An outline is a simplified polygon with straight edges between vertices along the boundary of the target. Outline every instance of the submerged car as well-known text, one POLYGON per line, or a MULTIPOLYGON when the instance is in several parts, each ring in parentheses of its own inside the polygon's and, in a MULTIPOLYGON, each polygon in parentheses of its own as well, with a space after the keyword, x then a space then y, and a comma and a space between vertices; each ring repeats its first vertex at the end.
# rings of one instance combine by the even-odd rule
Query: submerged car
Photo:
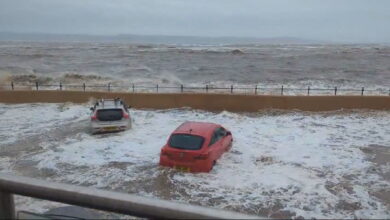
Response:
POLYGON ((127 129, 131 128, 131 118, 128 110, 128 106, 120 99, 118 98, 116 99, 103 99, 98 101, 91 109, 92 113, 91 114, 91 121, 90 125, 91 127, 91 131, 93 134, 111 132, 123 131, 127 129))
POLYGON ((232 146, 233 138, 231 132, 220 125, 212 123, 198 122, 185 122, 176 129, 170 136, 165 146, 161 149, 160 160, 159 164, 162 166, 172 167, 183 171, 194 172, 207 172, 211 171, 216 162, 224 152, 229 150, 232 146))

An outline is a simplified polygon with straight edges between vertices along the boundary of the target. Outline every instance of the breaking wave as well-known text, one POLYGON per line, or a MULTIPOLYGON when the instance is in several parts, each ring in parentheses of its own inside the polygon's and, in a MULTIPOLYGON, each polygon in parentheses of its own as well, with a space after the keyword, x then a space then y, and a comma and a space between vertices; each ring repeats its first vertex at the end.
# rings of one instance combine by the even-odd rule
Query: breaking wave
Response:
POLYGON ((364 86, 366 90, 388 88, 390 81, 390 63, 388 62, 390 47, 381 45, 242 45, 208 46, 152 45, 90 43, 40 43, 14 42, 10 43, 0 42, 0 79, 2 83, 9 84, 11 80, 17 83, 25 83, 57 84, 61 82, 70 83, 104 84, 129 85, 134 83, 153 86, 157 84, 174 85, 202 86, 206 85, 228 87, 232 85, 239 87, 252 87, 256 85, 260 87, 287 87, 304 89, 308 87, 315 88, 347 88, 360 89, 364 86))

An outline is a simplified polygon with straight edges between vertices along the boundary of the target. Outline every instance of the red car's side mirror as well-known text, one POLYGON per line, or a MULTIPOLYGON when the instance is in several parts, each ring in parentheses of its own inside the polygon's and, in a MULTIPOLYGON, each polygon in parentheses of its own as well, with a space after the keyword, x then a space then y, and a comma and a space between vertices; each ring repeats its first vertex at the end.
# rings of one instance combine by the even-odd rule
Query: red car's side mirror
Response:
POLYGON ((232 135, 230 131, 229 130, 226 134, 226 136, 228 136, 232 135))

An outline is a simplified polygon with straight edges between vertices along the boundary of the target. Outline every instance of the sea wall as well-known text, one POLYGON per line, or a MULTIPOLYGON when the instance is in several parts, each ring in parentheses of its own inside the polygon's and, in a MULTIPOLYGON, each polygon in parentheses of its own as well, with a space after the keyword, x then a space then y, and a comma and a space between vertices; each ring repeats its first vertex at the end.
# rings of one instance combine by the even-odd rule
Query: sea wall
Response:
POLYGON ((120 97, 133 107, 138 108, 163 109, 186 107, 211 111, 220 111, 225 110, 235 112, 255 112, 264 109, 274 109, 312 111, 326 111, 344 109, 362 109, 385 110, 390 110, 390 96, 279 96, 257 95, 219 94, 181 93, 131 93, 109 92, 93 92, 71 91, 0 91, 0 103, 61 103, 66 102, 83 103, 93 99, 120 97))

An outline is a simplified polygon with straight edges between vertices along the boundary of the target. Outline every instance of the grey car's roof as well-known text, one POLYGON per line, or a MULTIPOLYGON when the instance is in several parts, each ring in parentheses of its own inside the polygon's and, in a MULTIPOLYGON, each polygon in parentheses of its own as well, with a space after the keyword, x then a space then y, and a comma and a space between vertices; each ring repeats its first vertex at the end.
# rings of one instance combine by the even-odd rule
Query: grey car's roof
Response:
POLYGON ((96 103, 99 103, 99 105, 96 105, 95 108, 98 109, 104 109, 111 108, 109 109, 116 108, 120 108, 120 109, 124 107, 124 104, 120 101, 122 100, 107 99, 103 99, 105 100, 100 100, 96 103))

